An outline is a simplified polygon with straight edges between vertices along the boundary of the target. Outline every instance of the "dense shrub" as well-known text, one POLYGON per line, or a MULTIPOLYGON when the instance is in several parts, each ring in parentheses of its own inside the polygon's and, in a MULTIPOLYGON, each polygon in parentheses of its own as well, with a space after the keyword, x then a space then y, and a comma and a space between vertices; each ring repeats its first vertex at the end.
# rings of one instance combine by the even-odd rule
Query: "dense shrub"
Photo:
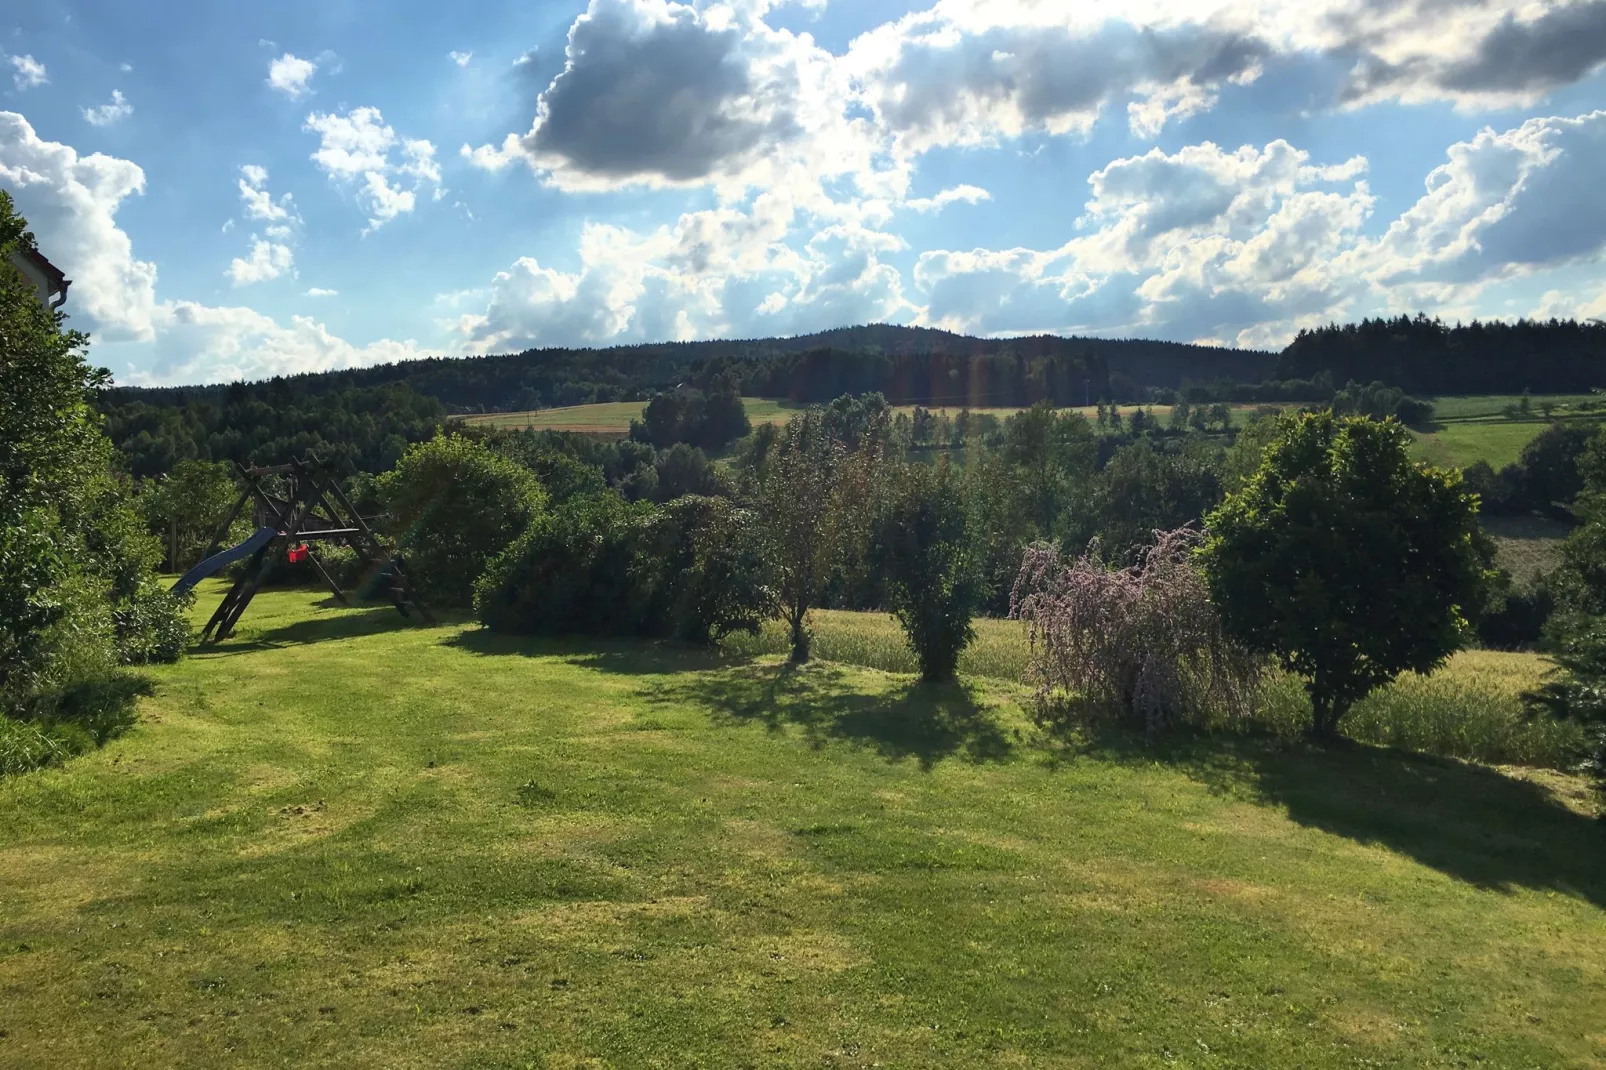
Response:
POLYGON ((547 495, 538 478, 528 469, 466 437, 444 434, 409 448, 395 468, 377 481, 375 491, 386 512, 408 564, 409 575, 424 601, 442 605, 468 605, 472 601, 475 583, 489 561, 509 546, 543 510, 547 495))
POLYGON ((663 503, 686 495, 705 496, 729 496, 732 492, 728 478, 707 457, 701 449, 681 443, 660 452, 654 462, 653 471, 656 477, 651 493, 644 495, 648 500, 663 503))
POLYGON ((881 576, 889 608, 900 623, 920 665, 922 677, 929 681, 953 680, 961 653, 974 638, 972 620, 984 592, 977 556, 969 538, 967 509, 960 482, 945 462, 934 468, 918 465, 896 468, 876 525, 870 558, 881 576))
POLYGON ((654 600, 651 571, 644 576, 638 568, 637 553, 644 523, 655 514, 651 505, 627 503, 611 492, 573 501, 536 517, 526 531, 489 564, 475 586, 474 605, 479 620, 493 630, 516 634, 621 636, 638 634, 654 600))
POLYGON ((154 572, 162 554, 133 501, 127 481, 115 475, 115 452, 89 403, 108 375, 86 364, 84 335, 62 330, 62 315, 40 305, 33 285, 10 264, 11 251, 34 242, 5 192, 0 191, 0 715, 47 718, 78 688, 93 686, 119 675, 119 666, 177 658, 189 636, 182 606, 164 591, 154 572))
POLYGON ((1500 571, 1490 585, 1488 599, 1476 624, 1478 639, 1486 648, 1512 650, 1532 646, 1542 639, 1547 624, 1556 608, 1556 599, 1549 583, 1542 578, 1527 588, 1518 588, 1508 572, 1500 571))
POLYGON ((768 584, 768 570, 752 514, 723 498, 686 496, 671 501, 644 521, 634 569, 655 595, 640 629, 648 634, 669 636, 689 643, 708 644, 739 630, 755 634, 763 620, 773 613, 775 596, 768 584))
POLYGON ((1364 385, 1351 380, 1344 388, 1333 395, 1330 408, 1335 415, 1354 415, 1380 420, 1392 417, 1408 425, 1422 425, 1431 421, 1434 410, 1432 404, 1407 396, 1404 391, 1377 381, 1364 385))
POLYGON ((1038 546, 1027 550, 1012 597, 1012 615, 1029 623, 1032 648, 1029 677, 1036 684, 1040 717, 1051 721, 1067 715, 1106 714, 1128 719, 1151 734, 1176 722, 1204 722, 1217 717, 1245 716, 1260 676, 1260 661, 1226 634, 1193 557, 1201 535, 1181 528, 1161 535, 1129 568, 1110 568, 1099 556, 1097 547, 1067 563, 1055 548, 1038 546))
POLYGON ((754 631, 771 609, 773 596, 765 583, 766 569, 751 516, 724 499, 686 496, 658 509, 646 503, 628 503, 608 493, 564 504, 537 519, 525 534, 490 564, 476 588, 475 609, 480 621, 496 631, 534 635, 653 636, 706 644, 737 630, 754 631))

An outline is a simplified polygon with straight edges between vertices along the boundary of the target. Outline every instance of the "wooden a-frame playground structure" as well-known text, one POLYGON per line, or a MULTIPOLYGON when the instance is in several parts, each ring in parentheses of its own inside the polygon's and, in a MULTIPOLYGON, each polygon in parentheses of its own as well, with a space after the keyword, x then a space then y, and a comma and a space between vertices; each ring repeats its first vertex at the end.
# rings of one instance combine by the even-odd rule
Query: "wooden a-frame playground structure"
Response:
POLYGON ((250 559, 202 630, 202 643, 226 640, 277 562, 281 547, 292 562, 308 562, 342 604, 350 604, 345 592, 318 560, 311 545, 320 542, 344 543, 358 555, 367 578, 383 571, 391 600, 404 617, 415 611, 428 623, 434 619, 415 595, 402 561, 392 556, 339 486, 332 472, 312 456, 283 465, 257 467, 235 466, 244 490, 215 533, 201 562, 184 575, 172 589, 182 594, 202 580, 243 559, 250 559), (219 553, 218 548, 248 503, 253 507, 257 527, 248 539, 219 553), (287 484, 287 493, 275 493, 287 484))

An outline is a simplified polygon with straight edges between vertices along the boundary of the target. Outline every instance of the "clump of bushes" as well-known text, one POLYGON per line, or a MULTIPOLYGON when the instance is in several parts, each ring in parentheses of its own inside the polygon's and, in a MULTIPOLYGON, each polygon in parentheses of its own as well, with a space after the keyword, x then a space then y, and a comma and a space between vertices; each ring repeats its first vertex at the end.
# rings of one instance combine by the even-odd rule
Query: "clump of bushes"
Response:
POLYGON ((1029 623, 1032 648, 1029 676, 1037 686, 1039 718, 1050 721, 1100 714, 1126 720, 1152 734, 1172 724, 1241 717, 1247 713, 1260 678, 1261 661, 1228 636, 1210 600, 1207 584, 1193 561, 1201 537, 1196 531, 1180 529, 1165 533, 1128 568, 1111 568, 1099 557, 1097 544, 1075 560, 1065 561, 1055 547, 1039 546, 1027 550, 1012 597, 1012 615, 1029 623))
POLYGON ((1479 495, 1481 512, 1494 515, 1523 515, 1538 511, 1564 520, 1573 517, 1571 505, 1586 485, 1581 463, 1600 430, 1598 423, 1564 423, 1558 422, 1542 431, 1524 447, 1517 462, 1496 470, 1484 460, 1476 462, 1465 469, 1464 478, 1468 488, 1479 495))
POLYGON ((960 656, 976 635, 971 621, 985 593, 979 560, 968 531, 968 512, 959 481, 945 461, 935 468, 918 465, 900 467, 878 516, 869 557, 882 576, 887 605, 902 626, 925 681, 952 681, 955 677, 960 656))
POLYGON ((647 405, 642 419, 631 423, 630 433, 633 440, 664 448, 683 443, 706 450, 718 450, 750 433, 751 428, 734 380, 724 379, 705 392, 691 386, 656 394, 647 405))
POLYGON ((708 644, 736 630, 755 631, 774 603, 750 516, 724 499, 687 496, 659 509, 647 503, 628 503, 610 493, 568 503, 539 517, 520 538, 490 564, 476 586, 474 604, 480 621, 495 631, 529 635, 651 636, 708 644))
POLYGON ((444 606, 467 606, 472 602, 475 584, 490 560, 512 544, 542 512, 548 493, 532 471, 475 440, 456 434, 438 434, 433 440, 410 447, 393 470, 376 480, 375 495, 388 515, 415 588, 426 603, 444 606))
POLYGON ((1332 396, 1331 409, 1336 416, 1352 415, 1381 420, 1392 417, 1409 426, 1420 426, 1429 423, 1435 410, 1431 403, 1411 397, 1402 390, 1377 381, 1364 385, 1353 380, 1332 396))

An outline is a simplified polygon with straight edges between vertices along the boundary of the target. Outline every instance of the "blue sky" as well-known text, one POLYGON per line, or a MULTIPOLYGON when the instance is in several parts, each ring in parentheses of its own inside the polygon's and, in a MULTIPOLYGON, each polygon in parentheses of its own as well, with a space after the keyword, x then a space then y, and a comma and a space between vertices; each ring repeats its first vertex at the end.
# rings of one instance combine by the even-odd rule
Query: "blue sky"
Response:
POLYGON ((0 184, 18 200, 46 251, 75 281, 67 309, 121 383, 222 381, 434 355, 513 351, 534 346, 790 334, 873 320, 925 324, 985 335, 1046 331, 1277 347, 1306 325, 1418 310, 1450 318, 1606 315, 1606 201, 1597 193, 1606 150, 1606 0, 1125 0, 1080 4, 1034 0, 708 0, 580 0, 462 5, 285 2, 256 9, 189 0, 150 9, 97 1, 30 5, 0 21, 0 184))

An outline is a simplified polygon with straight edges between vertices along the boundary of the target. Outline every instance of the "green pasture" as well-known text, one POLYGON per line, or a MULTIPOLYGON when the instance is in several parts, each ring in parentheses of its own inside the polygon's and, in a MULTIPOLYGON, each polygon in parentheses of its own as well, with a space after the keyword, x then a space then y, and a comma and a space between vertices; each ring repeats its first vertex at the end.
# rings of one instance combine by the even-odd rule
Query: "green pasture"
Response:
MULTIPOLYGON (((255 600, 236 639, 159 671, 133 731, 68 766, 0 780, 0 1067, 321 1067, 1593 1067, 1606 1058, 1606 843, 1578 779, 1540 770, 1498 769, 1360 745, 1323 750, 1260 732, 1146 742, 1118 733, 1066 740, 1038 732, 1020 684, 975 674, 960 687, 922 688, 910 676, 831 661, 789 671, 771 654, 703 653, 650 643, 520 642, 454 622, 426 628, 383 609, 340 610, 313 593, 272 591, 255 600)), ((1450 668, 1510 689, 1543 665, 1509 658, 1450 668)), ((1007 624, 987 624, 972 669, 1009 673, 1007 624)), ((821 615, 822 651, 850 623, 821 615)), ((209 582, 195 613, 205 615, 220 589, 209 582)))
POLYGON ((1484 460, 1497 470, 1518 460, 1523 448, 1554 421, 1602 420, 1606 411, 1590 408, 1603 400, 1593 395, 1540 395, 1529 398, 1529 415, 1511 418, 1505 412, 1522 401, 1518 396, 1501 395, 1495 396, 1463 396, 1434 398, 1434 427, 1414 432, 1414 456, 1437 466, 1463 468, 1484 460), (1551 415, 1544 415, 1547 405, 1551 415))

